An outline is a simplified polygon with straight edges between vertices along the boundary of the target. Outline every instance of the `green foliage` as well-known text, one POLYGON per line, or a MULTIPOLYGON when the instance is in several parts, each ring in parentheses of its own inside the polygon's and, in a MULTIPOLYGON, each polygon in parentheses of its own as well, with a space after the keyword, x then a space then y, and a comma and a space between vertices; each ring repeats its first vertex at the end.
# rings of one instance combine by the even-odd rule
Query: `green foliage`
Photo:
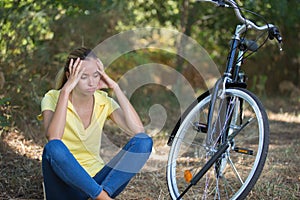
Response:
POLYGON ((253 91, 257 91, 257 94, 262 97, 265 97, 266 95, 266 88, 267 76, 263 75, 255 75, 253 78, 252 87, 250 89, 253 91))
MULTIPOLYGON (((35 124, 35 117, 39 112, 39 103, 44 93, 51 88, 56 73, 63 64, 68 53, 71 49, 83 45, 93 48, 104 40, 122 31, 129 30, 140 27, 161 27, 176 30, 190 36, 206 49, 214 60, 221 68, 225 65, 229 40, 234 30, 234 26, 238 23, 232 9, 218 8, 209 3, 186 0, 170 0, 166 1, 144 0, 129 0, 125 1, 117 0, 77 0, 71 1, 45 0, 41 1, 27 0, 14 1, 10 0, 1 0, 0 5, 0 70, 5 76, 5 85, 0 91, 0 95, 10 97, 11 105, 16 106, 12 114, 15 120, 20 121, 24 124, 35 124)), ((268 93, 276 92, 280 81, 289 79, 298 87, 300 83, 299 57, 300 53, 298 41, 300 36, 296 30, 299 30, 300 7, 298 0, 266 0, 260 1, 253 0, 249 1, 237 1, 242 7, 261 14, 269 22, 278 25, 284 37, 284 54, 280 55, 274 41, 269 43, 257 54, 249 58, 244 69, 249 76, 250 84, 257 91, 258 87, 254 86, 260 81, 252 77, 265 77, 265 82, 260 83, 268 93)), ((170 65, 183 73, 188 64, 172 55, 162 52, 139 51, 132 54, 124 55, 112 64, 110 69, 111 75, 117 78, 133 67, 143 63, 154 62, 170 65)), ((265 23, 260 18, 243 10, 244 15, 250 19, 259 20, 259 24, 265 23)))
POLYGON ((32 91, 33 84, 38 86, 40 81, 37 81, 35 77, 40 75, 37 74, 38 68, 32 64, 31 60, 34 56, 35 51, 42 46, 43 41, 51 40, 53 37, 53 33, 50 28, 49 23, 52 19, 51 15, 52 11, 50 9, 54 7, 55 4, 51 4, 51 1, 11 1, 5 0, 1 2, 1 10, 0 25, 2 29, 0 36, 1 61, 0 70, 4 72, 6 81, 5 86, 0 92, 6 96, 11 97, 11 102, 14 106, 16 105, 25 110, 24 114, 21 110, 17 110, 16 116, 20 117, 20 119, 26 118, 26 116, 32 116, 33 112, 33 100, 32 91), (49 10, 45 10, 44 8, 50 8, 49 10), (21 113, 23 115, 17 115, 21 113))
POLYGON ((36 125, 35 115, 39 114, 40 101, 44 93, 51 88, 55 76, 58 70, 63 64, 69 50, 82 44, 93 47, 100 41, 98 40, 105 38, 105 34, 111 33, 109 26, 113 24, 105 23, 111 14, 101 16, 103 12, 107 12, 112 5, 110 1, 63 1, 57 1, 47 0, 43 1, 23 0, 19 1, 3 0, 0 4, 0 25, 2 29, 0 33, 0 72, 3 72, 5 77, 4 87, 0 90, 0 94, 11 97, 11 104, 18 107, 12 114, 15 121, 22 126, 36 125), (99 20, 103 24, 99 30, 93 27, 98 26, 99 20))
POLYGON ((0 45, 2 57, 1 58, 1 62, 9 63, 13 61, 15 62, 17 61, 15 68, 11 69, 16 71, 24 69, 24 65, 19 66, 22 61, 33 53, 40 41, 52 39, 53 35, 49 27, 49 23, 50 19, 48 13, 42 8, 50 6, 50 1, 44 1, 39 3, 32 1, 10 1, 4 0, 2 2, 0 22, 2 29, 0 37, 0 45))

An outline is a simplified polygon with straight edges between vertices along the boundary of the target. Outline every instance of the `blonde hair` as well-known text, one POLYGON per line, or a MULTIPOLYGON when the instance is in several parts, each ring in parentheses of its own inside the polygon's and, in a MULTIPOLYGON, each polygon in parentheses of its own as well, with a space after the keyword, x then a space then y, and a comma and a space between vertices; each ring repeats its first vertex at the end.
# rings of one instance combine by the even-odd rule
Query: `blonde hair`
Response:
POLYGON ((61 68, 58 72, 55 78, 55 89, 59 90, 60 89, 61 89, 67 80, 66 72, 65 72, 64 68, 61 68))
POLYGON ((82 59, 80 60, 84 60, 87 58, 97 58, 96 54, 90 49, 85 47, 79 47, 71 52, 68 56, 67 59, 65 66, 59 70, 56 76, 55 81, 55 89, 59 90, 60 89, 62 88, 67 81, 68 79, 66 73, 67 72, 69 72, 69 66, 70 62, 72 59, 74 60, 78 58, 82 59))

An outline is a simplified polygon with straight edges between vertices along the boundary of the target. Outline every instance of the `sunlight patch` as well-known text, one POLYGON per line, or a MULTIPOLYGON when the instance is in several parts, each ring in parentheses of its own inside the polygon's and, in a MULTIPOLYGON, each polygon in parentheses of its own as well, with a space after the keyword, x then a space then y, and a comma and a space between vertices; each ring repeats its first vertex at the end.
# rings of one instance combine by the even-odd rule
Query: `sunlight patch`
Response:
POLYGON ((3 142, 4 142, 17 154, 22 155, 20 156, 25 156, 31 159, 41 161, 42 159, 42 155, 43 147, 34 143, 32 140, 27 140, 24 136, 22 132, 15 131, 4 134, 3 135, 3 142))

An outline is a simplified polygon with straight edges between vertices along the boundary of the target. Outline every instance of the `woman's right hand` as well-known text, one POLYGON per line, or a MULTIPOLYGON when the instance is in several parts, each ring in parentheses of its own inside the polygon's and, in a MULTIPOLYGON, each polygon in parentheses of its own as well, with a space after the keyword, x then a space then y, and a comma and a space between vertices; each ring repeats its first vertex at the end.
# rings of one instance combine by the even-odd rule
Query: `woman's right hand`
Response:
POLYGON ((82 60, 79 59, 81 58, 77 58, 74 62, 74 59, 71 59, 69 66, 69 72, 67 72, 67 76, 68 80, 67 81, 64 85, 62 89, 69 93, 73 90, 79 81, 85 69, 85 68, 82 67, 82 60))

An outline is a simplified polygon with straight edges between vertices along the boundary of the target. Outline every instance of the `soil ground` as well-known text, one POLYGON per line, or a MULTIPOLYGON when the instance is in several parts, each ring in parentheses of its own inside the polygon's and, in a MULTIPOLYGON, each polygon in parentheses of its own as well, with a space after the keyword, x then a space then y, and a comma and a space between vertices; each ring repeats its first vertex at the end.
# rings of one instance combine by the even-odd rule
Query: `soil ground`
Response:
MULTIPOLYGON (((253 190, 249 195, 249 199, 300 199, 300 140, 299 136, 300 126, 300 122, 299 103, 291 105, 283 101, 278 100, 266 105, 270 123, 270 141, 269 152, 266 164, 262 174, 258 182, 253 190)), ((43 147, 46 141, 40 136, 35 135, 30 137, 23 132, 16 129, 6 132, 2 132, 0 142, 0 199, 43 199, 43 194, 41 168, 41 155, 43 147)), ((156 139, 154 145, 154 150, 157 155, 161 155, 160 162, 155 164, 156 170, 144 170, 140 173, 131 181, 126 189, 117 199, 123 200, 140 199, 146 200, 169 199, 165 175, 166 158, 169 149, 165 140, 160 139, 156 139)), ((156 163, 150 162, 151 166, 156 163)))

